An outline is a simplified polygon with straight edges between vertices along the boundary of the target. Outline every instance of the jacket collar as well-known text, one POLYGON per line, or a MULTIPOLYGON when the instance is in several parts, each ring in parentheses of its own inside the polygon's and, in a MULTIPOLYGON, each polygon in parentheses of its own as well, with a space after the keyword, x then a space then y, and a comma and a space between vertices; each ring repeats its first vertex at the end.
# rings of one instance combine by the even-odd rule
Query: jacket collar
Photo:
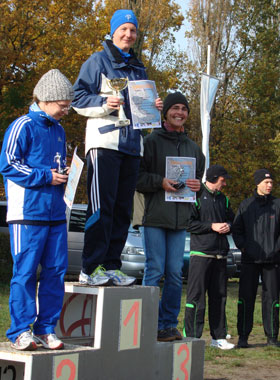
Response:
POLYGON ((29 109, 29 116, 38 123, 41 124, 49 126, 58 125, 60 125, 60 122, 57 120, 53 118, 42 110, 37 106, 37 107, 33 104, 32 104, 29 109))
POLYGON ((221 192, 216 190, 212 191, 214 190, 212 190, 208 187, 207 187, 206 183, 203 183, 203 187, 204 186, 206 191, 210 193, 211 195, 216 196, 220 194, 221 194, 221 192))
POLYGON ((257 189, 255 189, 253 195, 257 201, 264 205, 265 204, 271 200, 272 196, 271 194, 265 195, 259 195, 257 191, 257 189))
POLYGON ((135 66, 144 69, 144 67, 143 63, 138 60, 132 48, 129 51, 130 56, 127 63, 124 60, 118 48, 113 44, 112 40, 108 40, 103 41, 103 45, 104 49, 108 55, 109 56, 110 56, 112 61, 115 65, 116 67, 135 66))

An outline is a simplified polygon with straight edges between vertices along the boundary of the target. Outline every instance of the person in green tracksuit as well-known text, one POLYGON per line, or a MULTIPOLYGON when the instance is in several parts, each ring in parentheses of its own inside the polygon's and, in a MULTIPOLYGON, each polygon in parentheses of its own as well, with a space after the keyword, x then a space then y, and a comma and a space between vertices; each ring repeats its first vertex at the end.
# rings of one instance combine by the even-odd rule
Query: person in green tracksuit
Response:
POLYGON ((185 336, 190 337, 201 338, 203 329, 206 304, 205 299, 206 291, 208 294, 209 318, 210 332, 212 339, 211 346, 225 350, 232 349, 235 345, 227 342, 226 337, 227 333, 226 328, 226 315, 225 311, 227 292, 227 284, 226 261, 229 245, 226 234, 230 233, 232 223, 234 218, 234 214, 227 198, 221 191, 226 184, 226 179, 230 177, 224 167, 220 165, 213 165, 206 171, 206 182, 203 186, 196 204, 193 204, 191 215, 187 223, 187 231, 191 232, 189 274, 187 288, 187 300, 185 312, 185 336))

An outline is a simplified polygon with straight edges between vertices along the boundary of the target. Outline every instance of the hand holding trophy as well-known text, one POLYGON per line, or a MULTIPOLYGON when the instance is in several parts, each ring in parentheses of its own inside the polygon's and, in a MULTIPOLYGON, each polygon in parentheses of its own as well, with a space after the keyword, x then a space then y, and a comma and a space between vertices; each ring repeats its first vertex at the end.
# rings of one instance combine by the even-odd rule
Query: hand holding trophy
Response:
POLYGON ((61 174, 65 174, 67 173, 67 169, 66 167, 62 167, 61 160, 61 155, 58 151, 54 157, 54 162, 58 163, 57 164, 57 173, 61 174))
MULTIPOLYGON (((120 98, 120 91, 126 88, 128 84, 128 78, 115 78, 111 79, 107 79, 108 86, 115 92, 116 96, 120 98)), ((125 126, 130 124, 130 120, 126 118, 126 117, 122 104, 120 104, 119 112, 118 116, 118 120, 115 124, 116 127, 120 127, 125 126)))

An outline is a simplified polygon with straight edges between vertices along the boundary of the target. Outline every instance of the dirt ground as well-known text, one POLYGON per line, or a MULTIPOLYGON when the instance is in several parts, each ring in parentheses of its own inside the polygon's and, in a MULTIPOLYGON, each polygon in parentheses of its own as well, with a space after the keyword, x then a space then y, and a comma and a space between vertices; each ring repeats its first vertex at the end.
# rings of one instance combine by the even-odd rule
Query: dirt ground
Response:
MULTIPOLYGON (((280 348, 271 348, 266 346, 265 342, 260 343, 256 343, 251 339, 249 348, 245 349, 235 349, 237 354, 233 356, 234 353, 224 353, 218 352, 216 358, 209 360, 205 360, 204 365, 204 380, 280 380, 280 348)), ((238 339, 232 339, 231 342, 236 344, 238 339)), ((207 341, 206 344, 210 344, 207 341)))
POLYGON ((257 365, 256 367, 256 363, 245 363, 243 367, 228 368, 227 366, 221 366, 213 365, 209 363, 205 363, 204 374, 204 380, 280 380, 280 371, 279 364, 270 365, 268 366, 266 361, 258 361, 257 365))

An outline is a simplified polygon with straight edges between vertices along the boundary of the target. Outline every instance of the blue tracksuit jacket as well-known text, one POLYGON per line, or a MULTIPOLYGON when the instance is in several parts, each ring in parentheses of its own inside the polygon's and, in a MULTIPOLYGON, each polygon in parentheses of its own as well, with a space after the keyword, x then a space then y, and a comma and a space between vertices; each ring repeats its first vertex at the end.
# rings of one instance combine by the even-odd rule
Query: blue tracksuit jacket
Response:
POLYGON ((7 217, 7 223, 39 224, 49 224, 50 221, 61 221, 65 220, 65 203, 63 199, 63 195, 64 189, 63 185, 51 186, 52 176, 50 169, 58 167, 54 157, 58 151, 61 156, 61 162, 65 162, 66 156, 66 150, 65 133, 63 128, 58 121, 54 119, 38 108, 38 112, 34 112, 31 107, 28 114, 21 117, 14 121, 8 128, 5 134, 0 159, 0 171, 3 175, 8 206, 7 217))

